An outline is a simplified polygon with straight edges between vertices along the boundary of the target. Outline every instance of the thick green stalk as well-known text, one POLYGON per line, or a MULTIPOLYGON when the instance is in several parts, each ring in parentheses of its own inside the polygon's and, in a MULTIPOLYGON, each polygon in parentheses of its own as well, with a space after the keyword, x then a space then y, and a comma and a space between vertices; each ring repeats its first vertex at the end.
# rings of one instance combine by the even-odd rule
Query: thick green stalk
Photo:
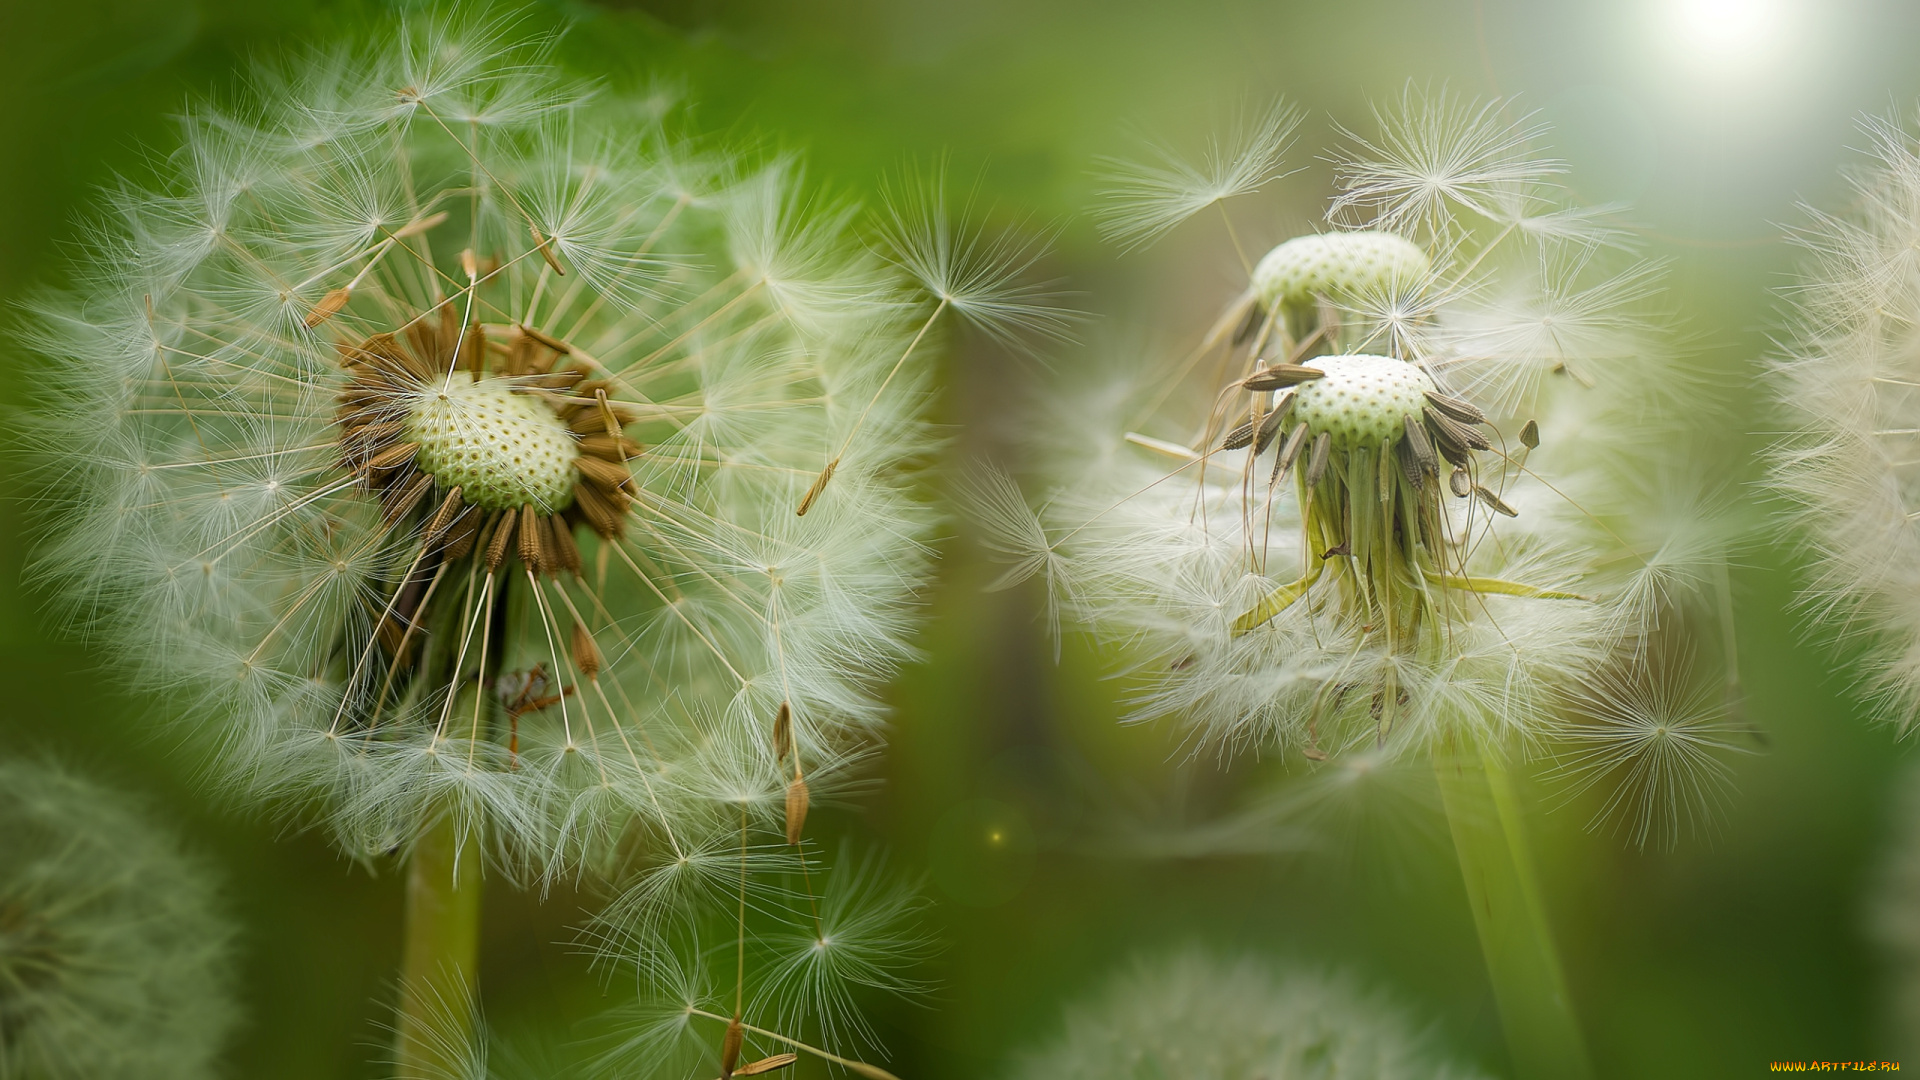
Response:
POLYGON ((1511 783, 1502 763, 1483 751, 1464 750, 1452 755, 1436 755, 1435 769, 1483 953, 1505 1031, 1516 1078, 1520 1080, 1585 1080, 1593 1075, 1552 936, 1511 783))
POLYGON ((402 1080, 437 1080, 460 1075, 473 1036, 482 883, 479 844, 470 830, 464 836, 451 814, 441 813, 423 827, 408 866, 405 905, 405 926, 396 1047, 397 1076, 402 1080))

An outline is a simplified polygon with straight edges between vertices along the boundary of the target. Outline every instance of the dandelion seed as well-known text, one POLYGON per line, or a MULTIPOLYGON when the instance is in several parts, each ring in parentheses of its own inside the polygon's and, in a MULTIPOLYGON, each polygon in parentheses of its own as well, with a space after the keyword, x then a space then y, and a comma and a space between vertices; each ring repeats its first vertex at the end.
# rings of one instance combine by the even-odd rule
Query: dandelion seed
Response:
POLYGON ((1606 671, 1574 707, 1578 717, 1561 734, 1567 752, 1558 768, 1572 783, 1572 795, 1609 781, 1606 798, 1590 824, 1611 823, 1626 832, 1637 846, 1675 847, 1683 831, 1704 825, 1730 790, 1732 776, 1724 758, 1753 750, 1734 741, 1735 728, 1725 716, 1726 703, 1711 684, 1684 685, 1685 668, 1663 673, 1606 671))
POLYGON ((1168 147, 1155 147, 1150 160, 1140 163, 1105 158, 1105 179, 1108 184, 1098 216, 1103 237, 1128 249, 1143 246, 1197 213, 1230 198, 1256 191, 1284 174, 1284 155, 1302 118, 1298 111, 1278 101, 1234 126, 1230 135, 1208 142, 1198 162, 1190 162, 1168 147))

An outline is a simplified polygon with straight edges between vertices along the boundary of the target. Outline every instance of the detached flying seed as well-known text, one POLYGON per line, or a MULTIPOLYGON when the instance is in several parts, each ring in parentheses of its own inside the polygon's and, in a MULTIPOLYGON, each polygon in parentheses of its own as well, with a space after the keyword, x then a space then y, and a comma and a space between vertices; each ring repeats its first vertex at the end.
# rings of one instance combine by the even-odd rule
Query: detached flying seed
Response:
POLYGON ((723 1039, 721 1059, 721 1080, 730 1080, 739 1056, 744 1033, 740 1019, 736 1016, 730 1020, 723 1039))
POLYGON ((403 239, 432 229, 445 222, 449 216, 449 212, 441 211, 409 223, 390 234, 396 239, 403 239))
POLYGON ((839 462, 837 458, 828 463, 805 494, 796 511, 797 517, 806 515, 833 476, 839 462))
POLYGON ((546 263, 557 275, 565 276, 566 270, 559 262, 555 254, 550 250, 551 242, 548 238, 544 237, 538 227, 530 223, 529 228, 531 234, 536 243, 536 249, 546 263))
POLYGON ((781 701, 773 727, 773 740, 776 760, 784 760, 792 750, 791 729, 791 709, 789 701, 781 701))
POLYGON ((758 1060, 740 1067, 732 1073, 737 1077, 752 1076, 777 1071, 793 1064, 799 1059, 795 1053, 783 1053, 758 1060))
POLYGON ((1531 419, 1526 422, 1521 431, 1519 437, 1524 446, 1530 450, 1537 448, 1540 443, 1539 428, 1536 421, 1531 419))
POLYGON ((800 843, 809 806, 809 790, 802 776, 796 775, 787 787, 785 798, 785 831, 787 842, 792 846, 800 843))
POLYGON ((327 321, 340 311, 350 299, 351 291, 349 287, 344 286, 328 292, 310 311, 303 321, 308 330, 314 328, 327 321))

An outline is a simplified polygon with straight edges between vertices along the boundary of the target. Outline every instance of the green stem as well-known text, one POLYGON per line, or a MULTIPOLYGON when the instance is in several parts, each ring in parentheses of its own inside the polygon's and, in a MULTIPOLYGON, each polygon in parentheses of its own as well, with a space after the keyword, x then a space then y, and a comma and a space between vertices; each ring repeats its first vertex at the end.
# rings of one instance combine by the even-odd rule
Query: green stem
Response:
POLYGON ((1465 750, 1435 757, 1436 774, 1482 949, 1509 1046, 1515 1076, 1521 1080, 1585 1080, 1593 1075, 1552 938, 1513 789, 1503 764, 1484 751, 1465 750))
POLYGON ((397 1076, 402 1080, 435 1080, 460 1075, 473 1035, 482 880, 478 839, 470 829, 463 834, 452 814, 441 812, 423 827, 408 864, 405 902, 405 926, 396 1047, 397 1076))

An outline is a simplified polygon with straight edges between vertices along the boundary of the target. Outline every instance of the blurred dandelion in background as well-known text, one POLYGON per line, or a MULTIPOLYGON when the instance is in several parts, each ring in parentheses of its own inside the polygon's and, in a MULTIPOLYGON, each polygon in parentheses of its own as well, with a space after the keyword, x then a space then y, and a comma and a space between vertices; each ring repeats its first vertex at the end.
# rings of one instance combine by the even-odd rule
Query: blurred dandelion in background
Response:
MULTIPOLYGON (((326 826, 350 854, 410 859, 399 1046, 403 1075, 431 1072, 469 1039, 439 1003, 471 1002, 482 859, 515 875, 595 874, 621 886, 614 939, 639 952, 667 947, 681 923, 719 909, 735 945, 726 1016, 709 1034, 731 1071, 744 1018, 749 912, 822 930, 838 911, 804 833, 809 806, 837 792, 872 746, 883 712, 871 688, 905 659, 934 516, 912 488, 935 443, 920 415, 935 327, 946 310, 994 327, 1050 320, 1016 282, 1017 258, 908 204, 872 230, 891 261, 859 241, 856 208, 810 190, 791 157, 744 154, 677 132, 678 114, 655 92, 633 99, 571 81, 506 24, 426 18, 397 25, 376 45, 321 50, 259 71, 242 103, 194 107, 155 183, 118 186, 68 287, 37 298, 29 334, 48 361, 35 425, 53 534, 38 563, 85 630, 123 659, 141 686, 167 687, 235 790, 326 826)), ((808 1003, 831 1035, 852 1023, 837 983, 885 980, 833 949, 775 960, 782 1023, 808 1003)))
POLYGON ((1140 960, 1110 977, 1100 989, 1067 1006, 1063 1033, 1028 1054, 1008 1073, 1015 1080, 1072 1080, 1114 1077, 1177 1077, 1181 1080, 1332 1080, 1341 1076, 1373 1079, 1471 1080, 1486 1074, 1448 1059, 1427 1026, 1415 1021, 1388 997, 1346 975, 1272 965, 1246 956, 1231 962, 1195 950, 1140 960))
POLYGON ((1873 644, 1862 691, 1878 705, 1881 716, 1904 732, 1911 730, 1920 702, 1920 487, 1920 334, 1915 331, 1920 314, 1920 147, 1911 131, 1887 119, 1865 122, 1871 155, 1847 173, 1855 209, 1842 216, 1807 208, 1808 222, 1796 236, 1808 256, 1798 284, 1790 292, 1789 326, 1774 367, 1774 387, 1791 417, 1792 431, 1774 447, 1774 489, 1793 506, 1792 522, 1812 550, 1815 575, 1803 594, 1803 605, 1818 622, 1843 634, 1864 636, 1873 644))
POLYGON ((47 761, 14 760, 0 763, 0 1074, 32 1080, 167 1080, 209 1077, 240 1014, 234 998, 233 924, 218 902, 218 889, 207 868, 170 833, 151 824, 135 801, 47 761))
POLYGON ((1910 768, 1894 799, 1888 832, 1867 914, 1867 933, 1881 951, 1881 976, 1887 988, 1882 997, 1884 1012, 1880 1019, 1899 1050, 1909 1053, 1920 1051, 1920 784, 1910 768))
MULTIPOLYGON (((1146 364, 1124 389, 1064 394, 1058 409, 1086 439, 1051 452, 1043 467, 1049 491, 1036 516, 1011 478, 987 474, 970 499, 1010 571, 1002 584, 1044 574, 1058 605, 1126 655, 1136 718, 1177 717, 1193 751, 1296 751, 1310 764, 1357 756, 1430 759, 1474 905, 1516 1062, 1523 1075, 1585 1075, 1587 1069, 1532 876, 1507 760, 1553 750, 1572 702, 1614 687, 1601 676, 1706 628, 1728 670, 1723 691, 1737 708, 1737 663, 1725 590, 1725 563, 1738 527, 1702 458, 1677 466, 1666 435, 1710 407, 1707 387, 1661 339, 1653 304, 1660 268, 1634 256, 1630 235, 1609 213, 1568 203, 1556 180, 1563 166, 1535 150, 1545 131, 1509 103, 1412 90, 1374 115, 1374 133, 1342 131, 1325 231, 1284 240, 1255 262, 1235 234, 1249 282, 1182 359, 1146 364)), ((1110 237, 1138 246, 1227 196, 1249 193, 1280 174, 1293 115, 1279 106, 1247 134, 1215 145, 1200 167, 1109 165, 1112 190, 1102 210, 1110 237)), ((1658 797, 1633 799, 1636 808, 1686 819, 1715 788, 1722 743, 1611 742, 1605 781, 1658 797)), ((1280 806, 1306 807, 1351 785, 1316 783, 1280 806)), ((1671 842, 1670 816, 1633 834, 1671 842)))

